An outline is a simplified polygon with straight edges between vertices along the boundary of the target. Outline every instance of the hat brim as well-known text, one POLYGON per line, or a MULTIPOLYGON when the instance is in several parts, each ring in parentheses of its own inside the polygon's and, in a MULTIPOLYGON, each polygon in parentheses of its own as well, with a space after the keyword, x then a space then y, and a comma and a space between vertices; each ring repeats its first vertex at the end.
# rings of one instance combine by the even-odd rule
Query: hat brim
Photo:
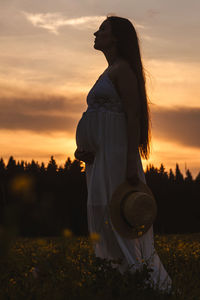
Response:
POLYGON ((111 221, 113 225, 115 230, 123 237, 131 239, 137 238, 139 237, 148 231, 155 219, 157 212, 157 208, 155 199, 149 187, 145 183, 140 180, 138 181, 140 182, 136 185, 132 185, 127 182, 129 181, 126 181, 119 185, 113 194, 109 205, 111 221), (146 193, 150 195, 152 199, 153 209, 151 213, 152 213, 152 222, 148 224, 145 224, 145 227, 140 232, 140 236, 138 235, 138 231, 136 229, 132 228, 127 224, 126 224, 121 215, 120 205, 121 201, 125 195, 132 191, 138 192, 137 191, 146 193))

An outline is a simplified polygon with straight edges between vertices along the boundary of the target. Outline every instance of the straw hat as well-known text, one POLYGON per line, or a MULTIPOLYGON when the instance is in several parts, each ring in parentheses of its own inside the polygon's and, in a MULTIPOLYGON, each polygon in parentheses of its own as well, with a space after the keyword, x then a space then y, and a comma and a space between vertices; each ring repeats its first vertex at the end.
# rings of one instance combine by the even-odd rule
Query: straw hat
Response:
POLYGON ((141 236, 146 233, 153 223, 155 219, 157 212, 157 207, 155 199, 150 189, 146 184, 139 180, 138 185, 131 185, 126 181, 119 185, 112 195, 111 201, 109 205, 111 220, 115 230, 123 237, 131 239, 137 238, 141 236))

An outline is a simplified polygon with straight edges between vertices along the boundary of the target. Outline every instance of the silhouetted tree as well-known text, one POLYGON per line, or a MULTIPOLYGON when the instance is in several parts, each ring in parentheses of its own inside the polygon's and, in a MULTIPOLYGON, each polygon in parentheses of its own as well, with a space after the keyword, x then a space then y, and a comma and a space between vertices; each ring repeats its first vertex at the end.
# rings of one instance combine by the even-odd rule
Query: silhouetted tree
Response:
POLYGON ((3 158, 1 158, 0 161, 0 224, 2 219, 3 213, 3 208, 6 203, 5 188, 5 183, 6 179, 5 175, 6 173, 6 169, 5 164, 3 158))
POLYGON ((158 171, 159 176, 160 174, 161 179, 166 180, 168 180, 168 174, 165 170, 165 168, 163 164, 161 163, 159 170, 158 171))
POLYGON ((80 161, 75 159, 72 163, 70 169, 70 173, 74 175, 76 174, 80 174, 83 168, 81 165, 81 162, 80 161))
POLYGON ((193 182, 193 180, 191 172, 190 173, 189 168, 186 172, 185 182, 189 183, 193 182))
POLYGON ((5 175, 6 168, 5 165, 3 158, 1 158, 0 161, 0 177, 5 175))
POLYGON ((35 175, 36 175, 38 174, 40 170, 40 166, 39 165, 37 161, 36 163, 33 159, 30 164, 29 162, 27 166, 26 165, 26 170, 31 173, 35 175))
MULTIPOLYGON (((87 192, 86 179, 83 162, 76 159, 72 161, 69 156, 64 165, 58 167, 53 155, 46 168, 43 162, 40 164, 33 160, 29 163, 22 161, 17 163, 11 155, 6 167, 2 157, 0 161, 0 224, 2 219, 1 212, 12 203, 18 205, 20 197, 15 194, 10 192, 10 187, 9 183, 13 175, 20 173, 27 172, 31 175, 33 174, 33 184, 34 182, 33 195, 35 201, 24 203, 22 209, 21 224, 20 231, 22 235, 34 236, 41 235, 59 235, 64 228, 69 228, 77 234, 88 234, 87 219, 87 192)), ((145 176, 146 180, 154 195, 158 206, 158 213, 157 218, 154 224, 155 233, 173 233, 196 232, 200 232, 200 205, 198 197, 200 193, 200 172, 196 177, 195 182, 198 184, 192 184, 193 181, 191 171, 187 170, 185 181, 177 163, 176 170, 169 169, 169 176, 162 163, 158 169, 151 164, 146 166, 145 176), (190 209, 188 207, 188 200, 191 202, 190 209), (187 218, 188 222, 184 222, 187 218)))
POLYGON ((23 161, 18 161, 17 163, 17 167, 18 171, 23 172, 24 172, 25 168, 24 165, 24 161, 22 160, 23 161))
POLYGON ((175 179, 177 183, 183 183, 184 181, 183 175, 182 174, 179 168, 179 166, 180 165, 176 164, 176 168, 175 175, 176 173, 175 178, 175 179))
POLYGON ((64 171, 64 168, 61 166, 59 166, 58 171, 59 175, 62 175, 64 171))
POLYGON ((199 172, 195 179, 196 184, 197 183, 200 183, 200 172, 199 172))
POLYGON ((8 174, 10 175, 14 175, 16 173, 17 169, 16 161, 14 160, 13 156, 10 156, 10 157, 7 164, 6 169, 8 174))
POLYGON ((71 159, 70 158, 69 156, 66 162, 65 161, 64 168, 65 172, 68 172, 70 170, 72 163, 71 159))
POLYGON ((47 172, 52 175, 55 175, 57 172, 58 167, 55 160, 53 156, 51 156, 51 158, 48 164, 47 168, 47 172))
POLYGON ((169 178, 170 182, 174 182, 175 180, 175 176, 171 168, 170 167, 169 174, 169 178))
POLYGON ((43 176, 46 172, 46 169, 44 164, 42 161, 40 168, 40 172, 43 176))

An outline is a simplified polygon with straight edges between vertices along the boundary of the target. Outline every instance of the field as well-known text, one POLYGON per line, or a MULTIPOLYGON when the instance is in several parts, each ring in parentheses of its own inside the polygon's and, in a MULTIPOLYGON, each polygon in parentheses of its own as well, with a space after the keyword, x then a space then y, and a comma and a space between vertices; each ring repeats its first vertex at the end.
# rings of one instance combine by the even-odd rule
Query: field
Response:
POLYGON ((148 275, 148 271, 145 265, 143 271, 131 275, 128 271, 125 275, 121 275, 116 269, 113 269, 110 262, 96 258, 93 252, 93 245, 98 239, 98 235, 94 235, 88 238, 84 237, 74 237, 70 231, 66 229, 62 237, 42 238, 17 238, 9 240, 2 236, 1 243, 0 299, 18 299, 22 300, 45 299, 51 300, 78 299, 92 299, 96 300, 103 299, 141 299, 192 299, 196 300, 200 299, 200 234, 174 235, 155 235, 155 247, 165 267, 173 281, 173 295, 162 295, 148 287, 144 288, 144 280, 148 275), (178 288, 180 295, 175 295, 178 288))

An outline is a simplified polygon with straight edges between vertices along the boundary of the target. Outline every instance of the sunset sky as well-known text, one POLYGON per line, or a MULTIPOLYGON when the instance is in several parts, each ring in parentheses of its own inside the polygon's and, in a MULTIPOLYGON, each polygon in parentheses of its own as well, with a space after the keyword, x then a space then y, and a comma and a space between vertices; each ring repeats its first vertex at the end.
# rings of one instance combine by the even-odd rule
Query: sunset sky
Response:
POLYGON ((63 164, 69 155, 74 160, 73 154, 76 148, 75 139, 75 132, 77 124, 83 112, 87 109, 86 100, 87 94, 99 76, 108 66, 103 52, 94 49, 94 34, 109 13, 127 18, 133 23, 139 35, 142 56, 147 78, 147 91, 151 102, 150 107, 152 123, 152 149, 149 161, 142 160, 144 171, 147 164, 151 163, 158 168, 162 162, 168 171, 170 167, 174 170, 177 162, 185 177, 185 166, 190 169, 194 178, 200 170, 200 43, 199 35, 200 31, 200 0, 143 0, 139 1, 131 0, 100 0, 0 0, 0 155, 6 162, 11 154, 17 160, 35 161, 48 163, 52 154, 59 165, 63 164))

